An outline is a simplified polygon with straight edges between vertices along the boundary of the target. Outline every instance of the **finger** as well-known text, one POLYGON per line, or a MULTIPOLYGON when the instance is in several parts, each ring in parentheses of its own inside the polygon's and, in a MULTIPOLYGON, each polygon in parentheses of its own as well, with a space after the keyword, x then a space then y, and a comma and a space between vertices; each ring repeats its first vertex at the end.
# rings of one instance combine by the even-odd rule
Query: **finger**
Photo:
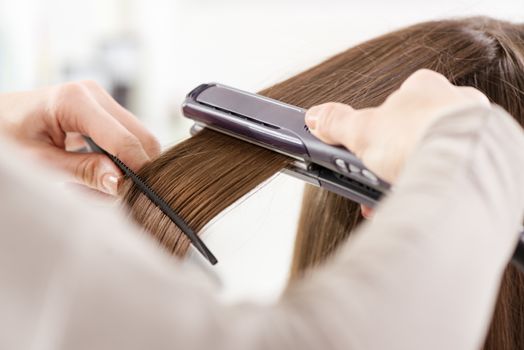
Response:
POLYGON ((463 96, 469 97, 468 98, 475 102, 478 102, 483 105, 488 107, 492 106, 487 96, 477 89, 469 86, 461 86, 457 88, 463 96))
POLYGON ((40 158, 45 157, 45 161, 56 168, 65 172, 70 180, 107 194, 114 196, 118 194, 118 186, 122 175, 120 171, 112 161, 105 155, 93 153, 82 153, 70 152, 54 147, 47 147, 39 152, 40 158))
POLYGON ((155 158, 159 155, 161 150, 159 142, 132 113, 127 110, 116 101, 114 99, 108 92, 95 82, 91 81, 87 81, 83 83, 95 97, 99 104, 104 108, 133 134, 137 137, 142 144, 146 152, 150 158, 155 158))
POLYGON ((331 102, 311 107, 306 114, 306 124, 312 133, 323 141, 330 144, 342 144, 344 139, 346 136, 346 128, 351 122, 351 115, 355 110, 351 107, 344 104, 331 102))
POLYGON ((401 85, 400 89, 404 90, 407 89, 413 89, 417 90, 421 88, 426 88, 436 86, 451 85, 448 79, 443 75, 434 71, 427 69, 419 69, 409 76, 401 85))
POLYGON ((80 194, 84 194, 95 198, 100 200, 104 200, 108 202, 108 203, 112 203, 116 200, 115 196, 102 192, 97 189, 92 188, 78 182, 67 182, 63 185, 70 190, 80 194))
POLYGON ((321 105, 315 106, 309 109, 306 114, 306 123, 311 132, 317 137, 328 144, 343 145, 354 153, 359 154, 365 149, 366 120, 367 110, 355 110, 351 107, 347 105, 339 103, 327 103, 321 105))
POLYGON ((63 131, 68 132, 78 132, 84 135, 90 136, 99 146, 120 159, 133 170, 138 170, 150 159, 138 138, 127 129, 104 109, 89 93, 86 88, 79 84, 72 83, 62 87, 57 100, 52 108, 58 122, 63 131))
POLYGON ((370 219, 372 217, 373 213, 373 209, 367 206, 363 205, 361 205, 360 208, 361 208, 361 212, 362 216, 366 219, 370 219))
POLYGON ((86 148, 87 145, 84 139, 84 138, 80 133, 68 132, 67 134, 66 132, 65 143, 65 150, 70 151, 78 151, 86 148))

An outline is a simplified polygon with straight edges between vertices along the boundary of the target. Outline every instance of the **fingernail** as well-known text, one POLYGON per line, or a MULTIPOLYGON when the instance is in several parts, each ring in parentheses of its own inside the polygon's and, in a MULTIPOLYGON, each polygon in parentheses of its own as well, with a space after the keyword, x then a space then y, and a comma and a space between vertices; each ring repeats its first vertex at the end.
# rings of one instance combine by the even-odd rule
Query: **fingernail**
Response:
POLYGON ((316 128, 319 117, 317 115, 311 114, 306 114, 305 120, 306 124, 310 130, 314 130, 316 128))
POLYGON ((119 177, 113 174, 104 174, 102 178, 102 181, 103 191, 108 194, 112 195, 116 195, 118 190, 118 187, 119 177))
POLYGON ((362 216, 366 219, 368 219, 372 218, 373 214, 373 209, 369 207, 362 205, 361 206, 361 212, 362 216))

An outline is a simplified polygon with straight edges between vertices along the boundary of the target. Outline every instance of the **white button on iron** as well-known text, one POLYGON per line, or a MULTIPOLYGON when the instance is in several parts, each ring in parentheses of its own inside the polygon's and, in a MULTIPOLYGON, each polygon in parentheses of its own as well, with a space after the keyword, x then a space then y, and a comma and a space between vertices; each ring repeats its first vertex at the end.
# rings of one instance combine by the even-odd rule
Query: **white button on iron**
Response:
POLYGON ((349 168, 350 172, 355 173, 360 173, 361 171, 362 170, 358 167, 352 164, 349 164, 349 168))
POLYGON ((378 179, 373 173, 366 169, 364 169, 363 168, 362 173, 366 178, 370 180, 374 183, 378 183, 378 179))
POLYGON ((336 165, 342 172, 347 173, 348 171, 347 165, 346 164, 344 160, 338 158, 334 160, 336 165))

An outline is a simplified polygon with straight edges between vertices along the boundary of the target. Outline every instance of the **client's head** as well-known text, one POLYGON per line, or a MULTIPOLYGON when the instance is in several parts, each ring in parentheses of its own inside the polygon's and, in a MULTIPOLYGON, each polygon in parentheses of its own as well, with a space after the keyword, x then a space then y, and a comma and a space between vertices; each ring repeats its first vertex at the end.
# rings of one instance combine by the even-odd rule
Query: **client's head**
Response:
MULTIPOLYGON (((468 19, 437 21, 418 24, 374 39, 347 50, 298 75, 261 92, 270 97, 305 108, 329 101, 347 103, 358 109, 379 105, 411 74, 420 68, 428 68, 441 73, 456 85, 472 86, 484 92, 491 101, 504 107, 520 124, 524 126, 524 26, 481 17, 468 19)), ((205 130, 168 150, 160 157, 140 170, 140 174, 197 232, 220 212, 289 164, 291 160, 286 157, 209 130, 205 130)), ((308 186, 305 191, 291 271, 292 280, 301 277, 309 268, 325 261, 348 236, 361 219, 359 206, 340 196, 308 186)), ((510 267, 505 274, 497 307, 485 348, 490 349, 509 349, 524 348, 524 277, 510 267)), ((170 251, 181 256, 185 254, 189 243, 178 228, 173 224, 133 186, 128 183, 122 194, 135 220, 140 224, 170 251)))

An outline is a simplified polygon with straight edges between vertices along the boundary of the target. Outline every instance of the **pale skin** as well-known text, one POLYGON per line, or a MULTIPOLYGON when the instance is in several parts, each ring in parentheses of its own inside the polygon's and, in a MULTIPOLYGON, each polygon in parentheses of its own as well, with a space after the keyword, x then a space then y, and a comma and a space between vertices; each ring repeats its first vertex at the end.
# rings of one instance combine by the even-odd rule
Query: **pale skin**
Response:
MULTIPOLYGON (((367 167, 385 180, 393 184, 416 145, 433 120, 448 109, 465 107, 471 105, 482 105, 490 107, 490 103, 487 97, 479 91, 471 87, 458 87, 453 85, 442 75, 429 70, 419 70, 413 74, 402 84, 400 88, 389 96, 383 104, 377 107, 357 110, 348 105, 337 103, 326 103, 310 108, 306 115, 306 123, 313 134, 326 143, 345 146, 359 157, 367 167)), ((363 217, 370 218, 373 211, 367 207, 361 206, 363 217)))
MULTIPOLYGON (((160 154, 160 145, 153 135, 143 126, 135 116, 121 106, 95 82, 84 81, 60 85, 27 92, 0 94, 0 132, 12 138, 32 156, 63 172, 70 180, 111 195, 115 195, 122 174, 109 158, 99 154, 70 152, 83 146, 81 135, 90 136, 98 145, 119 158, 135 171, 160 154)), ((347 105, 336 103, 327 103, 313 107, 306 113, 306 122, 312 133, 328 144, 342 145, 354 152, 370 169, 387 181, 394 183, 406 160, 433 119, 446 109, 475 104, 490 106, 487 97, 477 90, 469 87, 456 87, 440 74, 427 70, 419 70, 412 75, 379 107, 356 110, 347 105)), ((370 208, 363 208, 363 215, 368 217, 372 214, 370 208)))
POLYGON ((137 170, 147 162, 159 155, 160 145, 153 135, 144 127, 136 117, 117 103, 106 91, 93 81, 82 81, 44 88, 35 91, 0 94, 0 131, 14 139, 31 156, 46 163, 52 167, 62 171, 66 176, 66 180, 75 182, 104 193, 115 195, 122 175, 120 171, 108 157, 99 154, 70 152, 85 146, 81 135, 90 136, 98 145, 119 158, 132 169, 137 170))

